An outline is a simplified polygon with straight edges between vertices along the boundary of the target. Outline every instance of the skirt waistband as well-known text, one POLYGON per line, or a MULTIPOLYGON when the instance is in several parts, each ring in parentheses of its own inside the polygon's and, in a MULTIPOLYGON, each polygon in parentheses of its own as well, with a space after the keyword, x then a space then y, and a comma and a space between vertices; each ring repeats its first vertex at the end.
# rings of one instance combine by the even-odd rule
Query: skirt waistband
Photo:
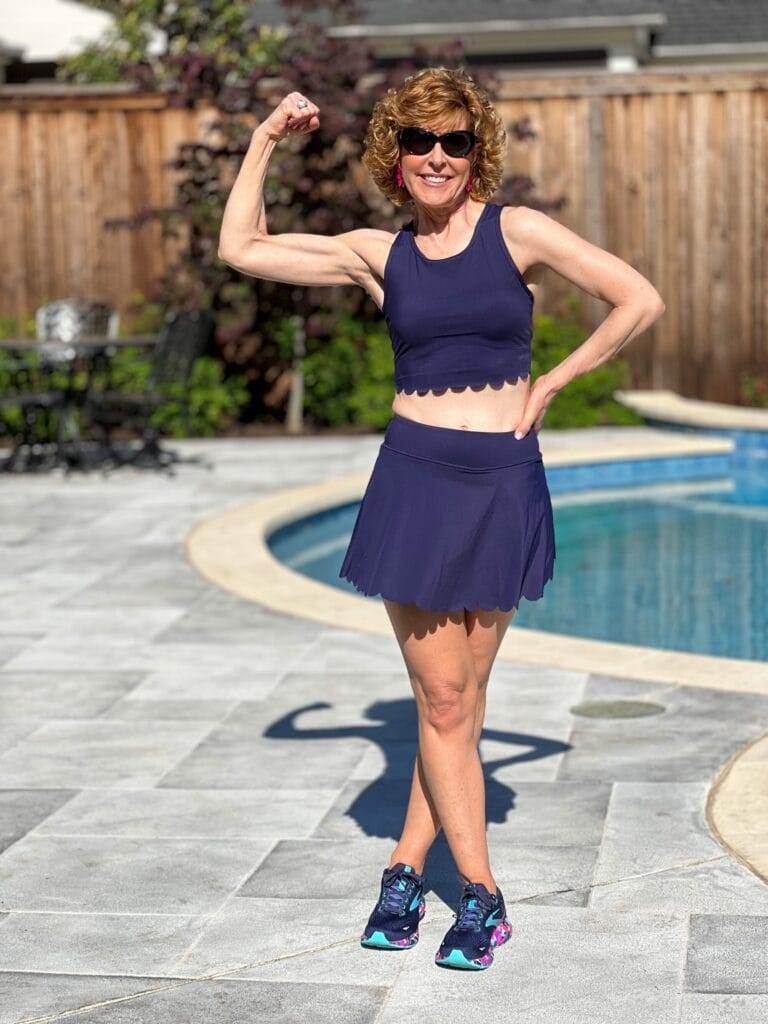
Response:
POLYGON ((526 463, 542 461, 537 432, 532 427, 522 439, 515 439, 514 431, 492 432, 447 428, 418 422, 394 413, 386 429, 382 447, 422 460, 479 471, 503 468, 526 463))

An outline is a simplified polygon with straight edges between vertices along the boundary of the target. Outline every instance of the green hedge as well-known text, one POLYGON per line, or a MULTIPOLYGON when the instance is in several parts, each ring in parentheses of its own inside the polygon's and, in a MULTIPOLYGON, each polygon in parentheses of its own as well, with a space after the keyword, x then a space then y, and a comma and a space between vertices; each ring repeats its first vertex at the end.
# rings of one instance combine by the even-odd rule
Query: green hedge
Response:
MULTIPOLYGON (((544 418, 543 426, 552 429, 562 429, 601 425, 641 425, 645 422, 643 418, 613 399, 614 391, 631 387, 629 366, 624 358, 616 357, 587 373, 573 380, 551 401, 544 418)), ((535 328, 532 349, 532 378, 534 379, 558 366, 568 355, 582 344, 587 336, 583 328, 576 319, 557 317, 547 314, 535 316, 535 328)))

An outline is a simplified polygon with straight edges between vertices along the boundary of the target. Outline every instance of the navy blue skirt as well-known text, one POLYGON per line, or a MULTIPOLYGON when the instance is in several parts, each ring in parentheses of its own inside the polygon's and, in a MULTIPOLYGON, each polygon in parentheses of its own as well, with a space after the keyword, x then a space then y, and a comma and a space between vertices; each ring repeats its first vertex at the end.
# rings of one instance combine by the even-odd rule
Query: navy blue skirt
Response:
POLYGON ((348 579, 360 592, 436 611, 516 609, 522 596, 531 601, 542 598, 545 584, 553 575, 556 552, 553 511, 537 434, 532 428, 523 439, 515 439, 513 431, 497 432, 471 431, 423 424, 394 414, 388 425, 356 519, 339 577, 348 579))

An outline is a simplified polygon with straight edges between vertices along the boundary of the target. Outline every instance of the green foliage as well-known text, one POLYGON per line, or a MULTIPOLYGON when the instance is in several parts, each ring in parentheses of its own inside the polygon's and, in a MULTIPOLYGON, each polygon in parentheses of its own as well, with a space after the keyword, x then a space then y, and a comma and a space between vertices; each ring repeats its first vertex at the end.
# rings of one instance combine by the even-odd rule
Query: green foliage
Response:
MULTIPOLYGON (((209 356, 201 356, 194 363, 188 387, 174 383, 162 386, 158 389, 167 399, 152 415, 151 421, 161 432, 179 438, 190 436, 212 436, 235 421, 248 400, 247 382, 241 374, 235 374, 225 377, 225 368, 220 361, 209 356)), ((110 362, 109 387, 122 393, 140 393, 148 386, 151 370, 151 357, 144 351, 133 345, 117 352, 110 362)))
POLYGON ((137 3, 105 2, 98 0, 80 0, 84 5, 112 14, 114 18, 113 26, 105 31, 100 39, 88 44, 77 54, 62 61, 57 70, 57 78, 62 81, 77 82, 118 82, 124 78, 126 66, 136 65, 149 60, 149 49, 152 38, 152 16, 159 4, 143 1, 137 3))
MULTIPOLYGON (((8 397, 15 393, 17 381, 22 381, 25 388, 30 389, 45 388, 45 383, 40 368, 40 359, 36 353, 20 353, 0 348, 0 395, 8 397)), ((0 314, 0 338, 6 339, 20 337, 35 337, 35 317, 27 314, 21 317, 21 325, 18 317, 13 314, 0 314)), ((23 428, 23 416, 21 407, 11 407, 0 409, 0 435, 15 435, 23 428)), ((34 434, 36 440, 46 440, 50 435, 52 424, 50 414, 40 413, 34 434)))
MULTIPOLYGON (((0 394, 8 398, 18 392, 41 392, 66 388, 70 381, 69 371, 64 368, 53 368, 44 364, 38 352, 19 352, 0 349, 0 394)), ((37 409, 32 434, 34 440, 42 442, 50 440, 55 436, 56 426, 55 414, 51 410, 37 409)), ((15 435, 23 429, 24 416, 20 406, 10 406, 0 410, 0 434, 15 435)), ((72 379, 74 387, 82 387, 86 376, 84 371, 77 371, 72 379)), ((20 334, 15 329, 10 329, 3 337, 29 336, 20 334)))
MULTIPOLYGON (((564 389, 555 396, 545 414, 543 426, 552 429, 561 429, 601 425, 639 425, 644 423, 643 418, 613 399, 613 391, 629 387, 629 366, 623 358, 614 357, 609 361, 568 383, 564 389)), ((535 317, 535 328, 532 346, 532 380, 548 372, 558 365, 585 340, 585 331, 576 318, 578 300, 574 299, 570 304, 570 314, 560 318, 547 314, 540 314, 535 317)))
POLYGON ((0 338, 5 339, 16 337, 35 337, 35 319, 33 314, 25 314, 21 319, 21 324, 17 315, 11 314, 0 314, 0 338))
POLYGON ((154 334, 159 332, 161 328, 166 315, 169 310, 166 304, 161 301, 152 301, 139 290, 131 293, 125 312, 121 315, 119 336, 154 334))
MULTIPOLYGON (((14 392, 15 370, 16 358, 8 351, 0 348, 0 395, 9 396, 14 392)), ((15 407, 0 408, 0 436, 7 434, 14 435, 21 430, 23 423, 22 409, 15 407)), ((0 325, 3 337, 11 337, 16 332, 10 331, 6 332, 6 325, 0 325)))
POLYGON ((739 399, 745 405, 760 408, 768 408, 768 374, 761 371, 752 372, 744 370, 739 375, 739 399))
POLYGON ((177 90, 180 78, 186 88, 210 88, 212 78, 220 78, 220 88, 230 81, 247 78, 256 67, 273 63, 279 50, 283 34, 271 29, 252 25, 253 5, 249 0, 209 0, 204 4, 191 0, 170 3, 165 0, 79 0, 85 5, 113 15, 113 25, 95 42, 87 45, 77 54, 63 61, 57 72, 59 80, 73 82, 117 82, 132 76, 145 88, 177 90))
POLYGON ((152 421, 160 430, 179 438, 189 436, 212 436, 236 420, 249 399, 246 379, 241 375, 231 375, 225 379, 222 362, 207 356, 196 359, 187 391, 180 384, 170 384, 160 390, 169 398, 155 413, 152 421))
POLYGON ((350 423, 365 424, 375 429, 384 427, 391 417, 391 407, 394 396, 392 348, 386 325, 366 322, 343 313, 338 319, 331 340, 320 343, 315 340, 308 346, 309 350, 304 360, 305 394, 305 412, 314 422, 337 426, 350 423))

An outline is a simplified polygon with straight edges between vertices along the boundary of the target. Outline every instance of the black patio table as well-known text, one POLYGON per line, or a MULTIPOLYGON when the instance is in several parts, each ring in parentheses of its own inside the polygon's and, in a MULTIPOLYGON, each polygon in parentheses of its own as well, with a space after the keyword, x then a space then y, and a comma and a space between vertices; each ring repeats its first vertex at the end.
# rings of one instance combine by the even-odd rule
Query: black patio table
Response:
MULTIPOLYGON (((82 408, 86 402, 95 372, 108 366, 109 360, 119 349, 134 346, 152 347, 160 341, 162 334, 111 337, 104 335, 83 335, 71 340, 45 340, 26 337, 13 337, 0 339, 0 348, 22 357, 34 353, 41 355, 49 369, 59 367, 68 370, 67 382, 63 390, 62 403, 58 410, 59 428, 53 447, 54 467, 63 464, 67 471, 76 466, 86 469, 102 460, 104 452, 99 444, 91 443, 91 452, 81 437, 77 419, 77 410, 82 408), (75 383, 77 369, 84 365, 86 372, 85 387, 77 387, 75 383)), ((0 464, 0 470, 7 468, 13 462, 12 458, 0 464)))

